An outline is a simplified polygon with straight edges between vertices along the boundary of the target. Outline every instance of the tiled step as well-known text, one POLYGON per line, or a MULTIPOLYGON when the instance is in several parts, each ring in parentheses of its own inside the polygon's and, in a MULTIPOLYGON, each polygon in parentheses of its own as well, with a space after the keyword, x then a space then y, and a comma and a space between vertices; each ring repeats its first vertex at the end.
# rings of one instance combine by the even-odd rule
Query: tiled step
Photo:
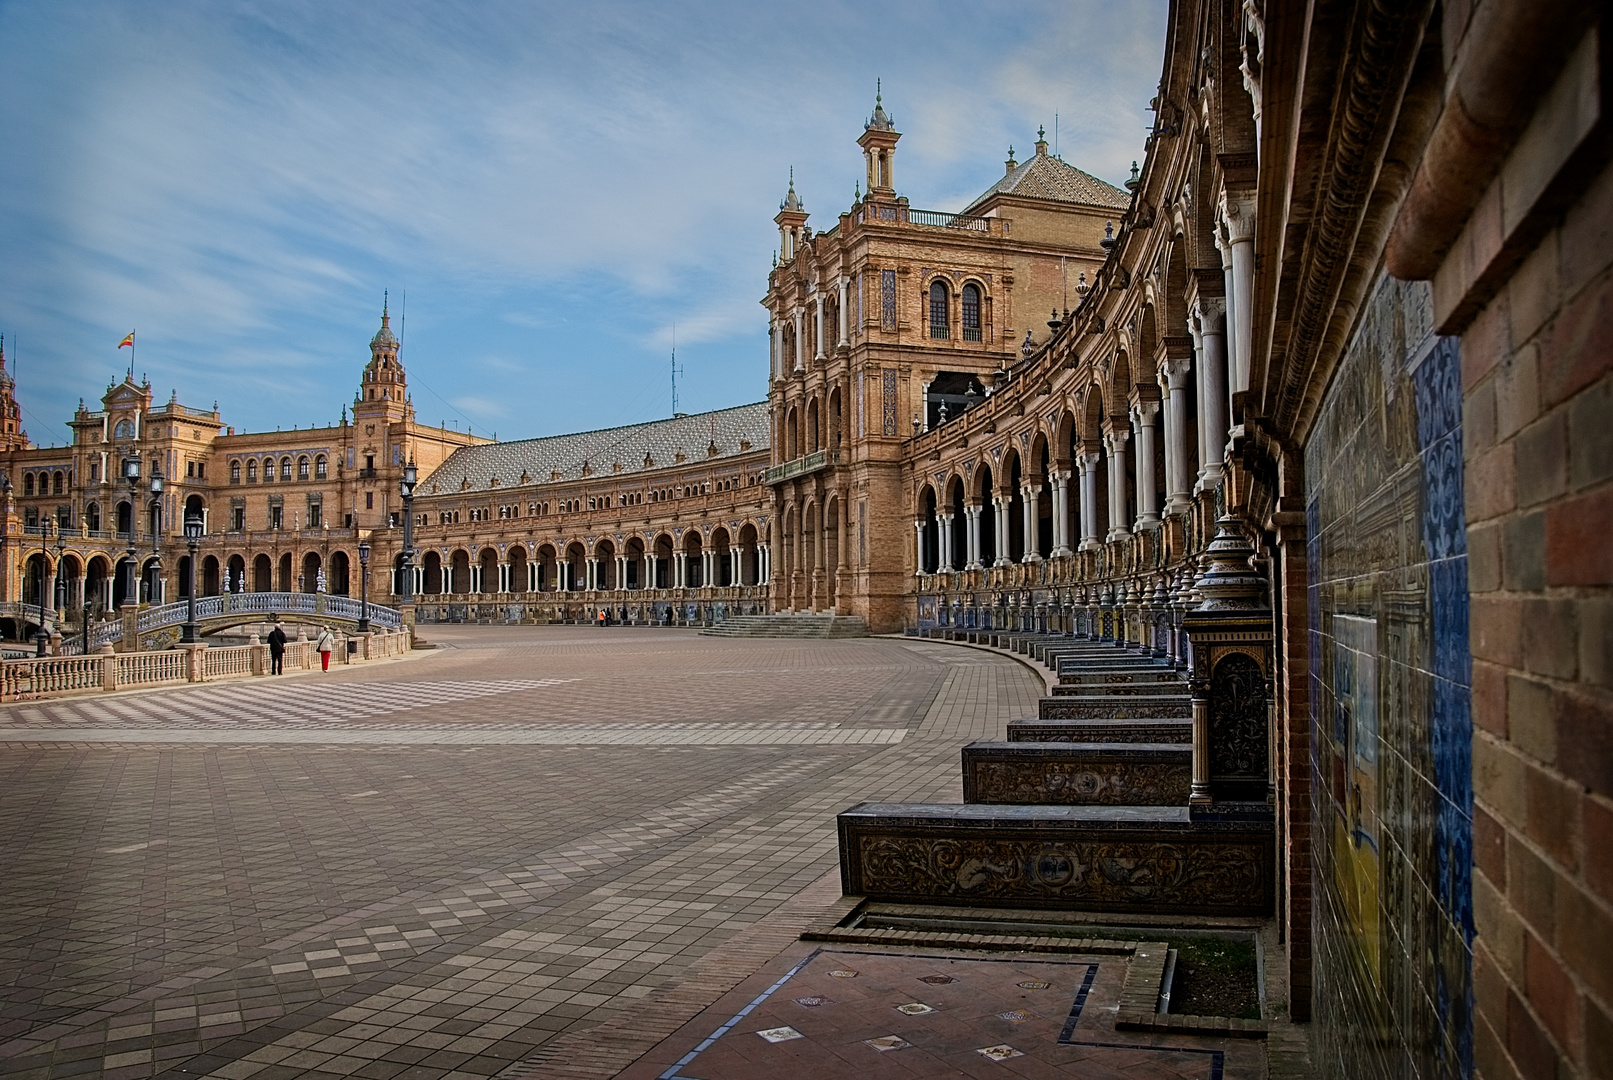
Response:
POLYGON ((1169 696, 1177 694, 1187 700, 1190 691, 1184 680, 1177 679, 1169 682, 1163 680, 1132 683, 1116 683, 1086 684, 1061 682, 1051 688, 1052 696, 1082 698, 1109 697, 1169 696))
POLYGON ((1190 718, 1192 706, 1190 698, 1185 694, 1165 695, 1150 695, 1081 697, 1063 696, 1052 696, 1039 699, 1038 717, 1045 720, 1058 719, 1116 720, 1190 718))
POLYGON ((1012 742, 1067 742, 1090 743, 1122 742, 1131 743, 1169 743, 1192 744, 1192 727, 1190 719, 1097 720, 1086 719, 1027 719, 1010 721, 1007 726, 1007 739, 1012 742))
POLYGON ((963 797, 967 804, 997 804, 1186 806, 1191 784, 1191 746, 1184 743, 1096 743, 980 741, 962 748, 963 797))
POLYGON ((842 880, 845 893, 888 902, 1059 909, 1077 911, 1229 916, 1266 916, 1273 902, 1273 824, 1269 809, 1232 819, 1195 820, 1185 807, 1048 806, 862 803, 838 815, 842 880))
POLYGON ((1187 684, 1183 674, 1170 668, 1153 666, 1132 670, 1092 670, 1077 666, 1061 667, 1059 674, 1059 684, 1065 686, 1089 686, 1093 687, 1161 685, 1168 688, 1180 687, 1185 689, 1187 684))

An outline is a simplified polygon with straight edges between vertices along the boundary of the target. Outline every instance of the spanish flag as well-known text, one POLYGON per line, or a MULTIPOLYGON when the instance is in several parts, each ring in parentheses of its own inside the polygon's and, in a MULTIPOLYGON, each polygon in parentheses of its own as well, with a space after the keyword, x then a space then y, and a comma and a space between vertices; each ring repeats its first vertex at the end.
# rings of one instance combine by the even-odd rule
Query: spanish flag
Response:
POLYGON ((131 331, 118 345, 119 349, 126 346, 133 348, 135 341, 135 332, 131 331))

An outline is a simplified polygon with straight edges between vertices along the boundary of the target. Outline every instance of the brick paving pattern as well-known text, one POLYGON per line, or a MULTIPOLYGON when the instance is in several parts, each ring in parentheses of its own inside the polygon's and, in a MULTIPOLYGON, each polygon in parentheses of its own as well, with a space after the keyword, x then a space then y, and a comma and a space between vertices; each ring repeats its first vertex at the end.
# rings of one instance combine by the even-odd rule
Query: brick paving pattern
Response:
POLYGON ((0 1075, 34 1077, 444 1077, 559 1074, 586 1058, 591 1075, 611 1075, 756 970, 837 896, 834 813, 859 800, 958 801, 958 746, 973 738, 1001 738, 1008 720, 1034 715, 1042 680, 1011 660, 972 649, 892 640, 820 641, 717 640, 661 629, 432 628, 444 648, 400 661, 274 680, 28 703, 0 708, 0 864, 6 867, 5 907, 0 910, 0 1075))

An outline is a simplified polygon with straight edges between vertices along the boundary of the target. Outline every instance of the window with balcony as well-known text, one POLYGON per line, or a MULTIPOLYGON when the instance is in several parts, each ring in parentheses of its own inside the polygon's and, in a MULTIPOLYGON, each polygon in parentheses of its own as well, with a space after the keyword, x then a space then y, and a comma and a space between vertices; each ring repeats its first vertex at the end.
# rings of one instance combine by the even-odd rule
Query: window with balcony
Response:
POLYGON ((316 479, 323 480, 327 478, 327 460, 325 456, 321 455, 315 458, 315 475, 316 479))
POLYGON ((961 311, 963 338, 966 342, 979 342, 983 340, 981 313, 981 291, 977 285, 971 283, 964 286, 961 293, 961 311))
POLYGON ((941 281, 933 281, 929 290, 929 338, 943 340, 950 338, 949 313, 949 295, 947 287, 941 281))
POLYGON ((241 462, 233 459, 230 463, 230 484, 241 484, 242 476, 241 462))

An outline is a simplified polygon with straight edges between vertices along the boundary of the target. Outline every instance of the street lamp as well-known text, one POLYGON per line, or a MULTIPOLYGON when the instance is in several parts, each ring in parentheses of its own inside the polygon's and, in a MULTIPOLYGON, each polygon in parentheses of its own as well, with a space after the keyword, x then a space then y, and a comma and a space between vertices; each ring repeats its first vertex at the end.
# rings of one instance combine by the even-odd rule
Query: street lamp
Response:
POLYGON ((417 482, 417 468, 411 457, 404 466, 400 488, 403 505, 403 549, 401 558, 400 607, 406 608, 412 606, 413 587, 412 504, 414 489, 417 482))
POLYGON ((361 586, 361 613, 357 628, 357 632, 361 634, 369 632, 369 613, 367 595, 368 573, 368 565, 371 549, 368 539, 363 539, 358 546, 358 553, 361 566, 360 582, 361 586))
POLYGON ((187 608, 187 619, 182 629, 181 644, 196 644, 199 639, 196 615, 196 562, 198 547, 203 528, 203 520, 200 513, 186 513, 184 520, 183 530, 188 549, 189 557, 186 574, 187 608))
POLYGON ((47 598, 50 590, 47 569, 49 562, 49 527, 51 519, 41 519, 41 556, 38 599, 40 612, 39 625, 36 637, 36 657, 43 658, 47 655, 49 636, 46 626, 47 598))
POLYGON ((153 559, 150 567, 151 575, 149 594, 153 603, 157 602, 160 591, 158 587, 163 569, 160 554, 160 543, 162 519, 161 514, 161 502, 164 486, 164 479, 160 472, 160 465, 155 460, 152 465, 149 487, 151 498, 151 527, 153 547, 153 559))
POLYGON ((139 578, 137 568, 136 540, 137 532, 137 516, 136 509, 139 505, 140 463, 138 450, 132 450, 124 460, 124 476, 130 488, 127 560, 127 569, 125 587, 125 605, 138 606, 139 578))

